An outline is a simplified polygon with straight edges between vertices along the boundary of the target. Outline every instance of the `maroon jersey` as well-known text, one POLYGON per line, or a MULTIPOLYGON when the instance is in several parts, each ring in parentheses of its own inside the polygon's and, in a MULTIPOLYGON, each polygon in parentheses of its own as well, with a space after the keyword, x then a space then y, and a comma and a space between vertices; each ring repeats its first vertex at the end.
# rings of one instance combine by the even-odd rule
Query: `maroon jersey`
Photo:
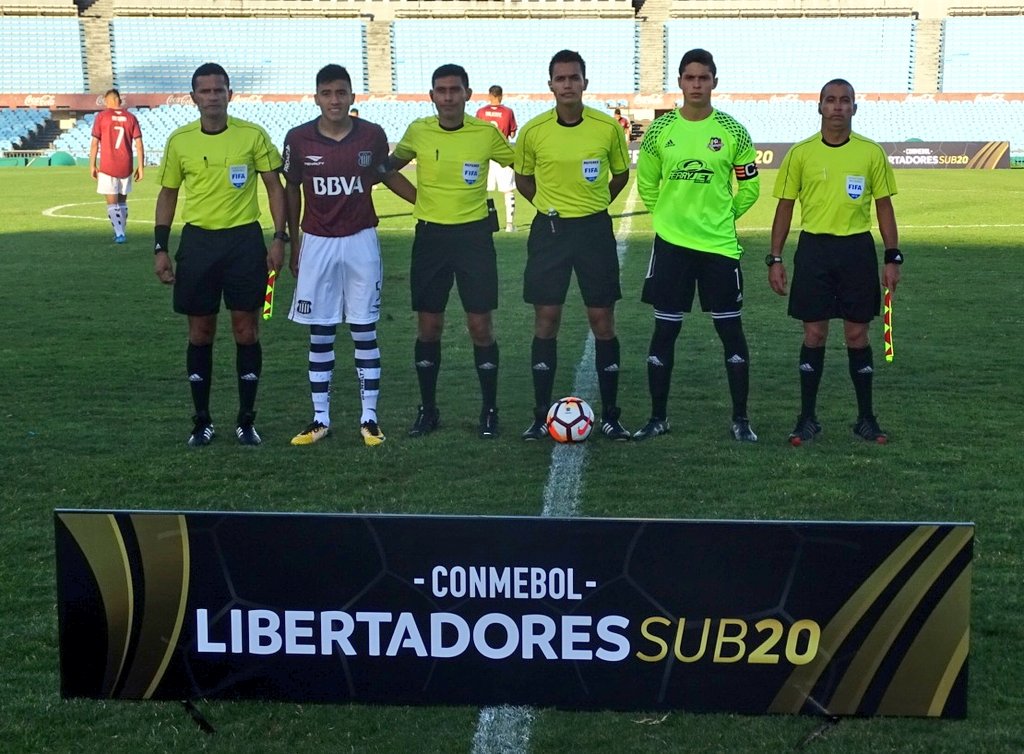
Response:
POLYGON ((129 177, 133 172, 133 144, 135 139, 141 138, 141 130, 136 117, 124 109, 106 109, 97 114, 93 125, 92 136, 100 141, 99 171, 112 177, 123 178, 129 177))
POLYGON ((376 124, 359 118, 352 120, 352 131, 339 142, 321 134, 317 129, 317 119, 291 129, 286 136, 283 151, 283 171, 289 184, 301 184, 305 206, 301 223, 302 231, 327 238, 347 236, 379 224, 371 194, 372 186, 380 181, 387 169, 388 145, 384 130, 376 124))
POLYGON ((476 117, 493 123, 505 137, 507 141, 517 130, 517 123, 513 112, 510 108, 500 105, 488 105, 481 108, 476 112, 476 117))

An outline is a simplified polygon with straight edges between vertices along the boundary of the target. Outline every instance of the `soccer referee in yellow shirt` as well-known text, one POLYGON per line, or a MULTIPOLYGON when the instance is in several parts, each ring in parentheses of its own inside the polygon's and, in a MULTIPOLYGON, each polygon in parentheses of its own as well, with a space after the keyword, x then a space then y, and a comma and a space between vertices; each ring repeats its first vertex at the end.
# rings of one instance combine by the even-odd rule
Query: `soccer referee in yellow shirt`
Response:
POLYGON ((555 108, 532 119, 520 129, 516 145, 515 171, 518 190, 538 209, 529 233, 524 281, 524 300, 534 305, 535 321, 531 358, 534 393, 534 421, 522 434, 524 441, 547 438, 545 419, 552 397, 557 361, 557 338, 571 274, 575 272, 595 342, 595 362, 602 405, 601 431, 612 440, 630 440, 630 433, 622 426, 617 401, 620 348, 615 329, 614 307, 621 294, 616 241, 607 207, 628 183, 629 159, 623 129, 613 117, 583 104, 582 97, 587 85, 585 62, 577 51, 563 50, 555 54, 549 64, 549 87, 555 98, 555 108))
POLYGON ((794 272, 788 307, 789 315, 803 322, 804 336, 800 356, 801 411, 789 440, 795 447, 813 439, 822 430, 816 416, 816 400, 822 373, 830 319, 842 317, 851 377, 858 406, 858 417, 852 428, 855 435, 867 441, 883 444, 889 439, 873 413, 872 388, 873 358, 869 340, 869 323, 879 312, 881 300, 877 255, 872 235, 870 205, 874 201, 879 229, 885 249, 882 283, 893 292, 899 281, 903 256, 898 247, 898 232, 891 198, 897 191, 893 171, 881 145, 852 132, 852 118, 857 108, 853 86, 843 79, 833 79, 822 88, 817 110, 821 116, 821 132, 794 145, 784 157, 773 192, 778 201, 771 234, 771 254, 767 257, 769 286, 781 296, 787 293, 787 277, 782 253, 791 225, 795 202, 800 200, 803 226, 794 257, 794 272))
POLYGON ((457 285, 474 349, 474 359, 483 398, 477 436, 491 440, 500 434, 496 399, 499 352, 493 331, 492 314, 498 303, 498 274, 492 233, 498 229, 496 214, 490 215, 487 200, 488 171, 491 160, 503 166, 511 165, 514 153, 499 130, 489 122, 466 114, 465 106, 472 94, 464 67, 448 63, 433 71, 430 95, 438 114, 413 121, 391 155, 390 166, 397 171, 416 158, 416 201, 412 212, 417 221, 412 251, 410 282, 413 310, 417 312, 418 322, 414 356, 422 402, 408 435, 419 438, 438 428, 441 416, 436 401, 436 387, 441 360, 441 339, 444 327, 444 315, 453 283, 457 285))
POLYGON ((200 119, 175 130, 168 139, 157 178, 161 187, 156 206, 154 272, 162 283, 173 286, 174 311, 188 316, 187 371, 195 412, 188 446, 207 446, 215 435, 209 408, 213 345, 221 299, 230 311, 236 350, 239 402, 235 436, 242 445, 260 445, 261 439, 253 425, 257 388, 262 366, 262 349, 259 341, 258 314, 263 302, 268 270, 278 271, 283 261, 287 203, 278 172, 283 161, 263 127, 232 117, 226 112, 232 95, 228 74, 217 63, 205 63, 193 73, 191 98, 199 109, 200 119), (269 253, 264 241, 257 198, 257 174, 266 188, 275 231, 269 253), (183 227, 174 269, 169 253, 169 237, 180 189, 184 188, 183 227))

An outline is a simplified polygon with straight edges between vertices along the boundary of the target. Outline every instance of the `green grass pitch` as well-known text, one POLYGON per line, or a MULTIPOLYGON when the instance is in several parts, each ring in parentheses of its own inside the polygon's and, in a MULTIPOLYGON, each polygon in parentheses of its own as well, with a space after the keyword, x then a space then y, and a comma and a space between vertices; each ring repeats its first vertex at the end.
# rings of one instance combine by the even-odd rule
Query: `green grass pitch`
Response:
MULTIPOLYGON (((528 366, 533 312, 520 299, 526 232, 496 235, 503 288, 496 323, 502 366, 499 393, 504 435, 492 443, 475 438, 478 396, 468 336, 458 304, 450 308, 438 397, 445 427, 424 441, 404 437, 419 398, 411 359, 415 320, 408 303, 410 209, 383 190, 377 196, 386 269, 380 337, 383 358, 380 423, 389 440, 379 449, 364 448, 358 434, 358 397, 346 335, 339 336, 331 438, 310 448, 292 448, 287 441, 310 420, 305 330, 286 319, 294 282, 286 272, 278 282, 276 314, 263 330, 265 367, 258 404, 262 448, 238 448, 231 433, 236 403, 230 335, 223 321, 215 350, 213 409, 219 435, 210 448, 187 449, 191 407, 184 373, 185 321, 171 312, 169 291, 152 276, 152 220, 156 189, 153 169, 130 198, 129 242, 115 247, 101 198, 83 168, 0 170, 0 311, 3 315, 0 444, 0 570, 3 580, 0 627, 0 741, 6 751, 296 751, 466 752, 471 748, 477 709, 210 703, 200 705, 219 732, 205 736, 175 704, 61 701, 58 690, 52 511, 53 507, 537 515, 550 463, 550 445, 519 441, 533 402, 528 366)), ((880 321, 874 329, 876 410, 892 439, 885 448, 860 442, 849 433, 855 407, 839 330, 830 341, 818 413, 826 432, 812 445, 796 450, 784 442, 798 411, 797 354, 801 330, 768 287, 763 262, 774 205, 771 172, 762 178, 762 200, 740 221, 746 255, 744 319, 752 357, 750 415, 762 442, 742 448, 728 438, 729 408, 721 352, 708 315, 689 316, 679 341, 670 411, 674 433, 642 445, 592 441, 581 493, 582 515, 685 518, 976 521, 968 720, 957 722, 908 719, 847 719, 816 734, 822 721, 813 718, 573 713, 538 710, 531 734, 532 751, 781 751, 809 740, 810 751, 1012 752, 1024 743, 1024 536, 1021 366, 1024 172, 899 171, 895 205, 907 262, 895 304, 895 363, 882 359, 880 321)), ((652 312, 638 301, 651 241, 650 220, 630 189, 613 207, 619 227, 629 226, 618 321, 622 352, 621 399, 624 423, 635 430, 649 415, 644 364, 652 312)), ((574 286, 560 337, 559 395, 569 393, 588 328, 574 286)), ((518 225, 525 229, 532 210, 520 200, 518 225)))

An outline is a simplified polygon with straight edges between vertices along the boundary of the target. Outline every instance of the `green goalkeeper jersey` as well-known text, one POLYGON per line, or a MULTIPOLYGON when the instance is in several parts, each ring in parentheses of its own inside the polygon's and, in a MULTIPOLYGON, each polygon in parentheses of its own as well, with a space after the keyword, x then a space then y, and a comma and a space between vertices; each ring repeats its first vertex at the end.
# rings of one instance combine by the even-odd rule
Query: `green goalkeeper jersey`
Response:
POLYGON ((646 131, 640 147, 637 169, 637 186, 640 197, 652 215, 654 231, 662 238, 675 245, 739 259, 743 252, 736 235, 735 221, 753 205, 759 196, 760 180, 756 166, 754 145, 746 128, 729 115, 716 109, 702 121, 688 121, 675 109, 657 118, 646 131))

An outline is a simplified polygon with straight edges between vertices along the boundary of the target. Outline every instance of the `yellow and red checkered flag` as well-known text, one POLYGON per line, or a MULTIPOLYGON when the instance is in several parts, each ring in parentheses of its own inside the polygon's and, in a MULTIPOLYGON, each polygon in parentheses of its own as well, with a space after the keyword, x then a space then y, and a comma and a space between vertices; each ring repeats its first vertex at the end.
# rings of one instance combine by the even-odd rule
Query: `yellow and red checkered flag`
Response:
POLYGON ((271 319, 273 313, 274 295, 274 289, 277 273, 273 269, 268 273, 263 310, 263 318, 265 321, 271 319))
POLYGON ((884 335, 884 352, 886 362, 893 362, 894 356, 894 352, 892 330, 892 298, 891 291, 885 287, 884 295, 883 331, 884 335))

